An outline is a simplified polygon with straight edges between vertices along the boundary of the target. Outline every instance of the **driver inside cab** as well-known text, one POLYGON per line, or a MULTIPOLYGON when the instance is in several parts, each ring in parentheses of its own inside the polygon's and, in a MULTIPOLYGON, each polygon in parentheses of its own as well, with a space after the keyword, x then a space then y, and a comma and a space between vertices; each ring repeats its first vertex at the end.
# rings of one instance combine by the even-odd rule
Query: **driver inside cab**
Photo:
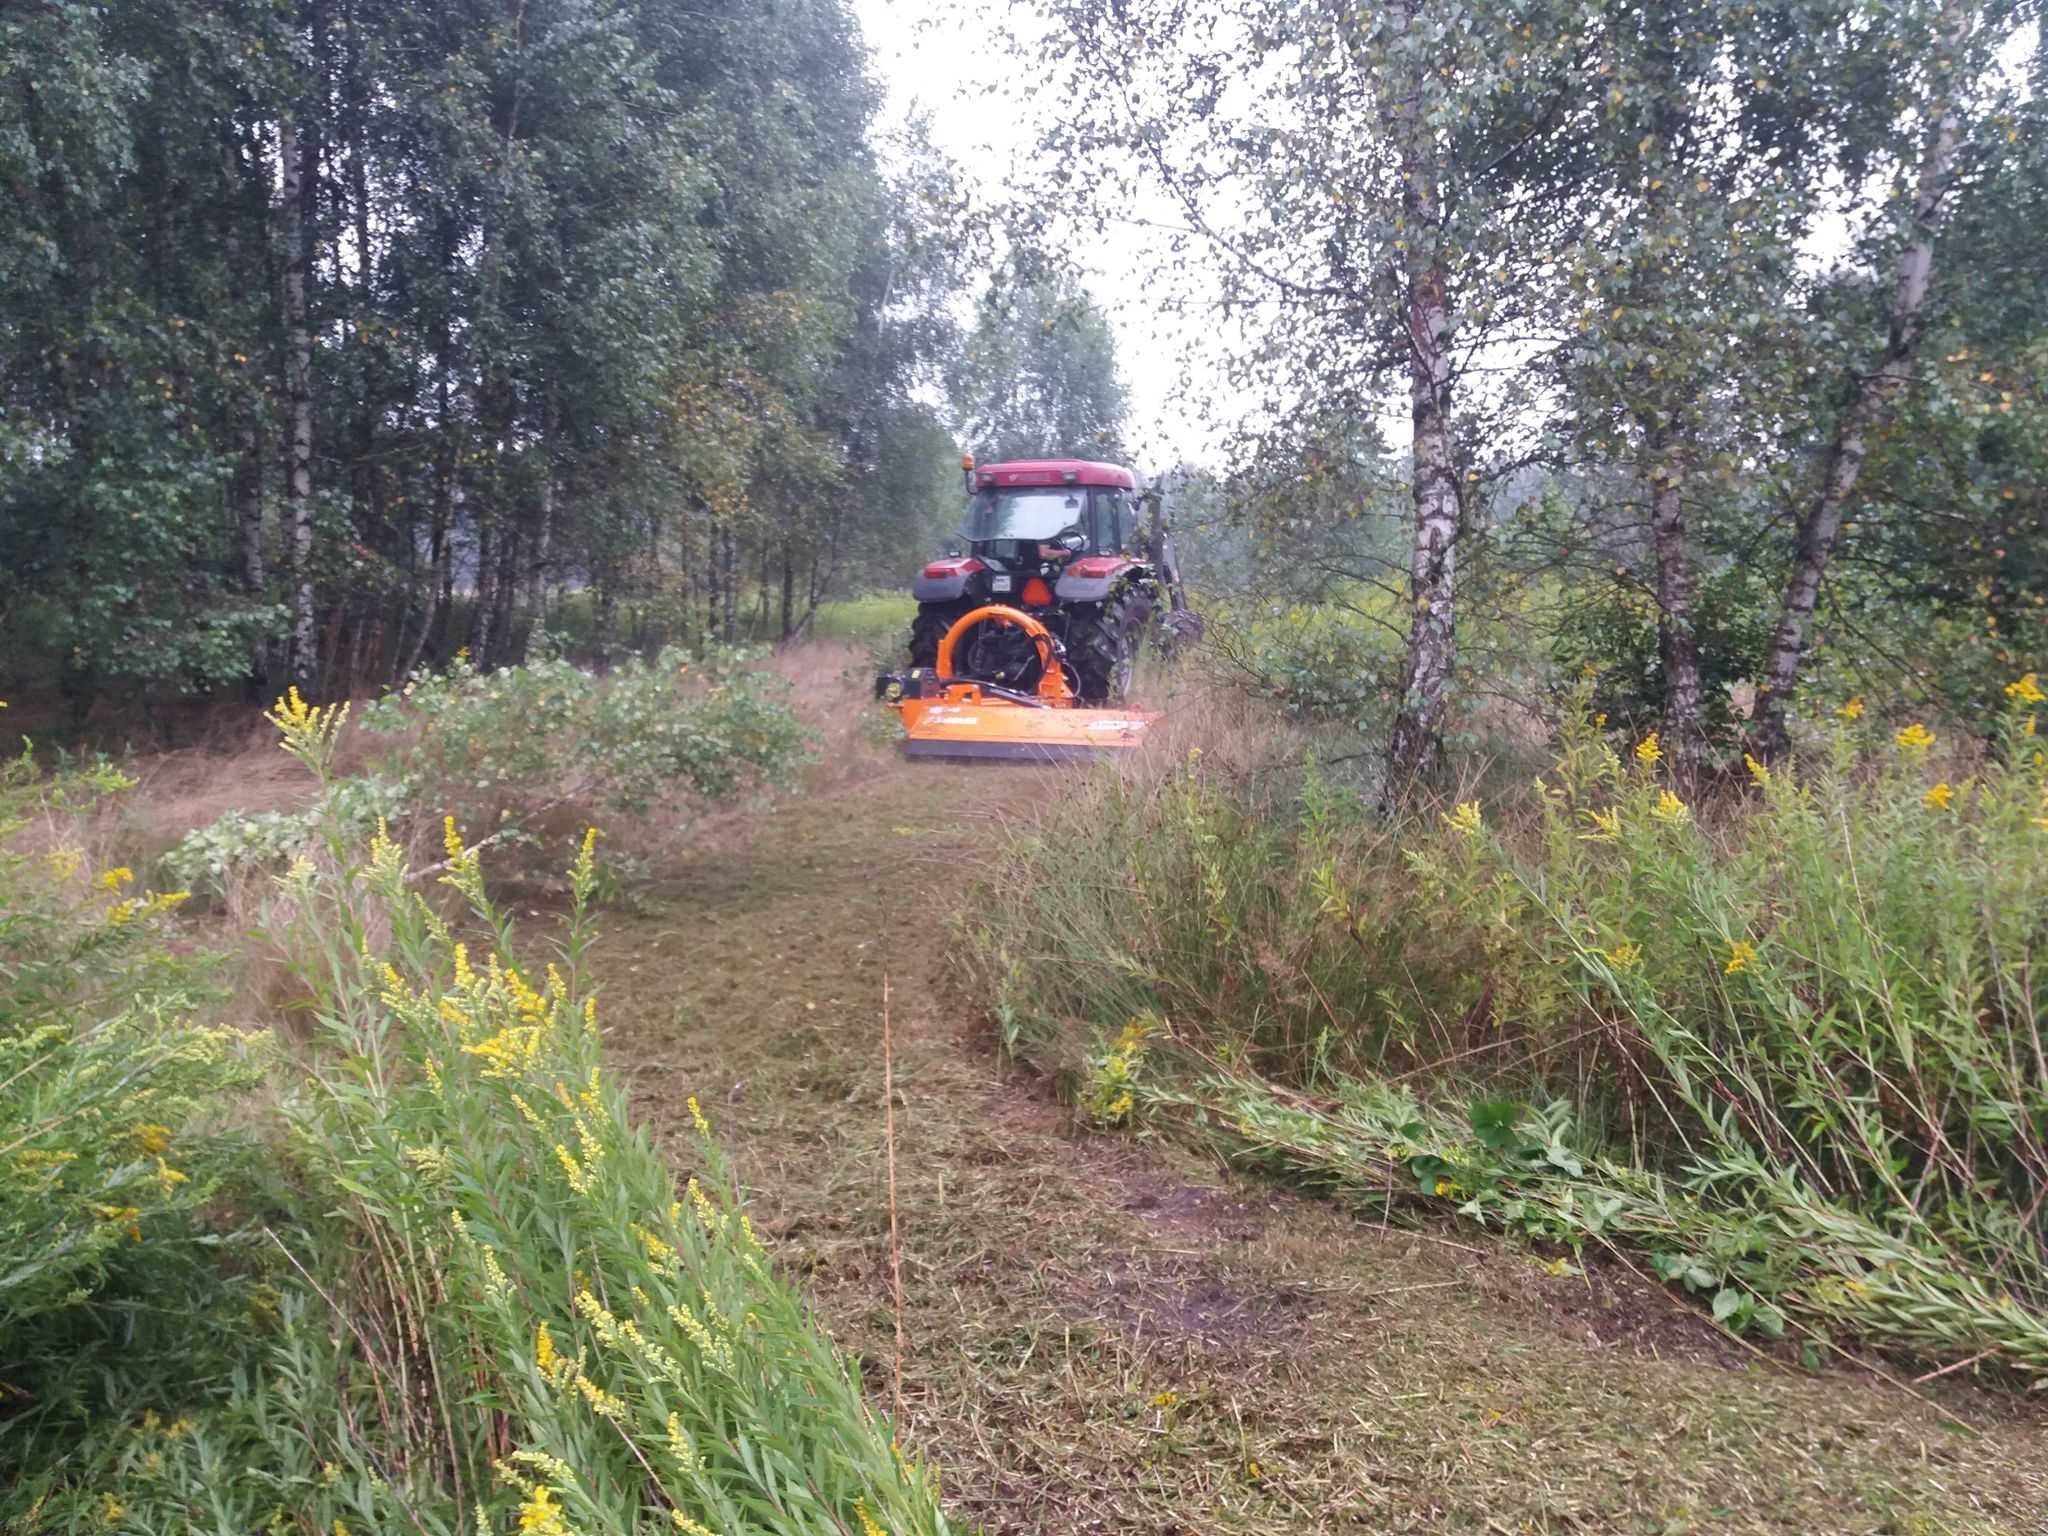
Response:
POLYGON ((1037 546, 1038 557, 1045 562, 1062 563, 1076 555, 1086 538, 1079 520, 1082 502, 1070 493, 1066 501, 1066 509, 1075 514, 1075 520, 1052 536, 1051 541, 1041 541, 1037 546))

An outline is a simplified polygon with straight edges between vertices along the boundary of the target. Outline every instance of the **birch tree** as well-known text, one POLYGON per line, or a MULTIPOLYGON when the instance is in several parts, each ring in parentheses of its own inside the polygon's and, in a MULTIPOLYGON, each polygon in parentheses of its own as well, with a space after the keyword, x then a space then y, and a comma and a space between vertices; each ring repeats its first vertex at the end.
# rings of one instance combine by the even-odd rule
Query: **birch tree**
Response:
POLYGON ((1853 504, 1872 441, 1912 382, 1920 343, 1927 327, 1936 240, 1948 207, 1962 137, 1964 103, 1975 81, 1971 58, 1981 16, 1974 0, 1943 0, 1926 51, 1920 106, 1921 148, 1899 211, 1896 255, 1885 316, 1885 336, 1875 356, 1850 373, 1820 483, 1799 522, 1797 542, 1761 686, 1757 747, 1766 760, 1781 755, 1789 745, 1789 717, 1821 587, 1847 511, 1853 504))
POLYGON ((1588 215, 1587 192, 1568 169, 1589 108, 1584 41, 1567 9, 1409 0, 1389 8, 1247 0, 1196 16, 1171 3, 1082 3, 1052 7, 1068 38, 1069 72, 1053 92, 1072 115, 1047 133, 1058 185, 1086 176, 1107 185, 1116 206, 1152 206, 1168 229, 1154 286, 1246 332, 1230 382, 1254 426, 1346 407, 1371 416, 1393 397, 1407 401, 1411 525, 1403 587, 1403 660, 1390 708, 1385 774, 1390 797, 1439 766, 1457 664, 1458 555, 1493 470, 1519 456, 1515 424, 1528 407, 1526 374, 1493 366, 1524 348, 1543 323, 1560 250, 1588 215))

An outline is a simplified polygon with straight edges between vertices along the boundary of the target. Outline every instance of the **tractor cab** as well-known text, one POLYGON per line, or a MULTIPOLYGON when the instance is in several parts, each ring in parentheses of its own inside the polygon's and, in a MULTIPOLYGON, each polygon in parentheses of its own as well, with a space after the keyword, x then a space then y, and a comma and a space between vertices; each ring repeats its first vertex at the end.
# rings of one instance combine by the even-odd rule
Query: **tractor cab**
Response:
POLYGON ((961 532, 973 559, 985 566, 988 594, 1033 609, 1053 607, 1058 583, 1076 561, 1107 558, 1121 560, 1126 543, 1136 531, 1135 480, 1130 471, 1109 465, 1069 459, 1008 462, 965 471, 970 495, 961 532))
POLYGON ((1130 472, 1093 464, 1048 465, 1044 468, 1004 465, 982 471, 982 481, 973 488, 961 534, 977 556, 1030 563, 1120 553, 1136 529, 1130 472), (1040 483, 1038 475, 1060 475, 1059 483, 1040 483), (1099 472, 1091 484, 1078 478, 1085 471, 1099 472))

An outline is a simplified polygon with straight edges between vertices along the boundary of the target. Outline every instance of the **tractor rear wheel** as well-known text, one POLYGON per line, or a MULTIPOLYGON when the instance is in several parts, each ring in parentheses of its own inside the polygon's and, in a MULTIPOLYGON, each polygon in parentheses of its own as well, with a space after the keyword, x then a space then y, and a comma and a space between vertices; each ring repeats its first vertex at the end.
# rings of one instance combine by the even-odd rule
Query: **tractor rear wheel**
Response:
POLYGON ((936 666, 939 644, 959 613, 933 604, 920 607, 913 621, 910 638, 910 663, 913 668, 931 668, 936 666))
POLYGON ((1075 620, 1068 635, 1068 650, 1080 679, 1079 693, 1084 703, 1098 704, 1121 700, 1130 694, 1135 663, 1154 609, 1151 595, 1136 586, 1111 596, 1097 616, 1075 620))

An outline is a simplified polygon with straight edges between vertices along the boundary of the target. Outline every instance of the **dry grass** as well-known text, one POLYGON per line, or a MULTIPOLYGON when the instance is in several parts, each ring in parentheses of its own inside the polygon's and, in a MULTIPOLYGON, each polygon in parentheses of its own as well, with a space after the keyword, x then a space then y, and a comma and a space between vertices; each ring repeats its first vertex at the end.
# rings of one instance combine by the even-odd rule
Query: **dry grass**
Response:
MULTIPOLYGON (((950 1502, 992 1532, 1567 1531, 1722 1532, 2039 1531, 2048 1502, 2048 1438, 2002 1400, 1955 1389, 1942 1403, 1982 1429, 1960 1434, 1933 1409, 1850 1373, 1805 1376, 1735 1350, 1670 1297, 1624 1272, 1552 1277, 1531 1256, 1449 1228, 1413 1233, 1217 1173, 1169 1147, 1085 1134, 1035 1077, 1000 1066, 974 1000, 950 991, 945 922, 989 829, 1073 781, 1056 771, 901 764, 836 719, 849 753, 829 773, 838 786, 740 821, 661 872, 637 918, 611 917, 601 955, 613 1058, 632 1075, 637 1116, 656 1128, 678 1124, 686 1092, 700 1092, 733 1144, 763 1231, 780 1260, 806 1276, 831 1329, 862 1357, 875 1400, 887 1399, 893 1349, 879 1036, 882 976, 896 998, 898 1175, 910 1348, 904 1375, 912 1440, 945 1469, 950 1502)), ((1232 741, 1228 702, 1180 700, 1159 750, 1183 755, 1202 732, 1252 765, 1270 740, 1232 741)))

